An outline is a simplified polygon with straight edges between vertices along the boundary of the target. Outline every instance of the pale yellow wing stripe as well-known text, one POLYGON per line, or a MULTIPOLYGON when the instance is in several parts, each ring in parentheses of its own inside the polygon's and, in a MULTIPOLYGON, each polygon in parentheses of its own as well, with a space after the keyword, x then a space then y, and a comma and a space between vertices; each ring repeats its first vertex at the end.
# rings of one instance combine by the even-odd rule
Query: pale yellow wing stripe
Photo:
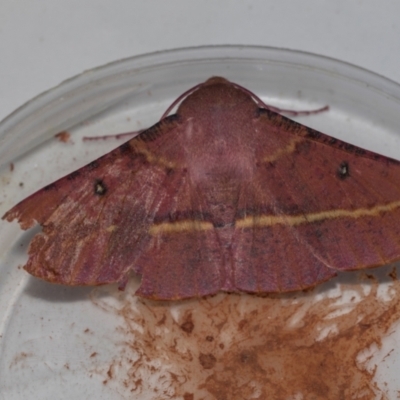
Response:
POLYGON ((176 164, 170 161, 163 157, 157 156, 151 153, 151 151, 147 148, 146 144, 138 140, 136 141, 131 141, 130 145, 133 147, 135 152, 144 156, 148 162, 154 165, 160 165, 160 166, 172 169, 176 168, 176 164))
POLYGON ((339 218, 350 218, 355 219, 370 216, 374 217, 379 215, 384 212, 392 211, 400 207, 400 200, 383 205, 379 205, 371 208, 361 208, 354 210, 348 210, 340 209, 324 211, 313 213, 290 216, 291 215, 278 215, 280 216, 272 215, 250 216, 236 221, 236 227, 242 228, 258 226, 259 227, 272 226, 278 224, 282 224, 291 226, 295 226, 306 223, 339 218))
POLYGON ((305 140, 301 137, 296 137, 288 143, 285 147, 281 148, 280 148, 274 153, 263 158, 262 162, 273 162, 277 160, 284 155, 290 154, 294 152, 296 149, 297 144, 305 140))
MULTIPOLYGON (((297 215, 270 215, 250 216, 237 220, 235 224, 236 228, 266 227, 273 226, 278 224, 290 226, 295 226, 308 223, 339 218, 350 218, 355 219, 365 217, 376 217, 385 212, 393 211, 400 208, 400 200, 383 205, 378 205, 371 208, 362 208, 354 210, 348 210, 340 209, 324 211, 313 213, 297 215)), ((149 230, 150 235, 156 235, 164 233, 171 233, 187 231, 204 231, 214 229, 213 224, 210 222, 191 220, 183 220, 185 221, 169 222, 152 225, 149 230)))
POLYGON ((207 222, 195 220, 186 220, 182 221, 156 224, 152 225, 149 230, 150 235, 156 235, 162 233, 172 233, 186 231, 204 231, 213 229, 213 225, 211 222, 207 222))

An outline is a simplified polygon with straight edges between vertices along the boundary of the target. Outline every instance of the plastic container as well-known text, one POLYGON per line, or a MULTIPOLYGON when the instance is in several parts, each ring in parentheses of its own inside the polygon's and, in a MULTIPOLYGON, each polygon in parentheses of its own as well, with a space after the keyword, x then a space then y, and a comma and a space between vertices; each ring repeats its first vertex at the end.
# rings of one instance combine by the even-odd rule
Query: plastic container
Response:
MULTIPOLYGON (((0 123, 0 159, 2 163, 0 186, 0 214, 30 193, 85 164, 121 143, 115 140, 82 142, 82 136, 101 135, 138 130, 155 123, 173 100, 190 87, 212 76, 223 76, 253 91, 267 103, 283 108, 312 109, 329 104, 330 111, 322 114, 297 118, 300 122, 351 143, 400 160, 400 85, 370 72, 335 60, 300 52, 262 47, 216 46, 167 51, 122 60, 85 72, 34 98, 0 123), (67 130, 71 135, 70 141, 65 143, 54 139, 54 135, 67 130)), ((27 244, 37 230, 22 232, 17 225, 1 221, 0 230, 0 399, 15 400, 19 399, 124 398, 151 399, 154 394, 150 389, 135 393, 114 376, 118 373, 108 367, 123 343, 120 328, 126 321, 120 311, 124 308, 130 295, 118 293, 114 286, 93 295, 92 288, 71 288, 47 284, 30 277, 17 266, 25 264, 27 244)), ((400 385, 394 371, 400 367, 399 351, 393 351, 389 357, 379 361, 374 383, 380 387, 386 382, 385 390, 394 396, 400 385)), ((163 378, 150 372, 148 378, 154 387, 165 385, 163 378)), ((163 398, 174 398, 174 394, 167 391, 163 398)), ((310 302, 318 301, 319 291, 310 302)), ((123 369, 125 363, 113 364, 123 369)), ((329 285, 327 292, 337 290, 329 285)), ((395 338, 399 339, 400 335, 394 330, 395 338)))

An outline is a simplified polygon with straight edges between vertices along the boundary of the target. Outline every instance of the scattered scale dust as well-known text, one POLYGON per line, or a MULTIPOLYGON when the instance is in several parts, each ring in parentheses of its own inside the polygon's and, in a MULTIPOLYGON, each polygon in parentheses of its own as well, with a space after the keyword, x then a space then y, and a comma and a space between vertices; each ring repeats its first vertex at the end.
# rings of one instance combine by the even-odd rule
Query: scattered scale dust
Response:
POLYGON ((66 131, 64 131, 57 133, 55 136, 60 142, 67 143, 70 141, 71 135, 70 133, 66 131))
MULTIPOLYGON (((400 317, 400 283, 397 279, 396 267, 391 266, 375 271, 347 273, 336 279, 307 292, 260 297, 246 294, 219 294, 212 297, 175 302, 159 302, 144 300, 133 295, 138 283, 128 285, 125 293, 110 292, 111 303, 94 293, 93 302, 107 312, 117 313, 124 321, 117 329, 121 339, 116 356, 101 372, 104 377, 103 384, 115 389, 124 399, 238 400, 257 399, 297 400, 320 399, 392 399, 385 390, 388 382, 376 382, 376 365, 372 356, 382 348, 382 340, 396 331, 396 324, 400 317)), ((389 349, 385 354, 395 350, 389 349)))

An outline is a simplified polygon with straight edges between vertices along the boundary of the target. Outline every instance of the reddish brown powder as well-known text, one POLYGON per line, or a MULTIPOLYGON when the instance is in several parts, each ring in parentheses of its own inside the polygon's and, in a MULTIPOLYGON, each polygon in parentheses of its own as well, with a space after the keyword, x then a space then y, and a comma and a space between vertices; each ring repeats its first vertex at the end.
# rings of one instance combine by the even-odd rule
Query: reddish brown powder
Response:
POLYGON ((71 134, 65 131, 63 131, 56 134, 55 137, 61 142, 67 143, 70 139, 71 134))
POLYGON ((120 331, 126 340, 119 355, 112 362, 109 370, 120 371, 110 376, 105 369, 106 379, 134 396, 128 398, 214 400, 259 399, 305 400, 312 399, 387 399, 384 382, 375 383, 376 368, 368 364, 373 348, 379 349, 383 339, 400 316, 400 283, 394 270, 388 267, 377 278, 375 272, 349 274, 338 290, 333 281, 307 293, 258 297, 248 295, 220 294, 211 298, 174 302, 152 302, 135 297, 131 286, 124 296, 120 309, 114 311, 124 318, 120 331))

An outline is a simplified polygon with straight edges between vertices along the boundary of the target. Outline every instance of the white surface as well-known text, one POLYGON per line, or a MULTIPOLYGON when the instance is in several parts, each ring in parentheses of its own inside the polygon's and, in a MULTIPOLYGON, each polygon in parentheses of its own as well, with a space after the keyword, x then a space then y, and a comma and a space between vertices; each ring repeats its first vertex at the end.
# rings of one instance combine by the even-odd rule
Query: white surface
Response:
POLYGON ((84 0, 0 0, 0 120, 32 97, 83 71, 114 60, 153 51, 188 46, 215 44, 254 44, 302 50, 332 57, 358 65, 400 82, 400 2, 396 0, 334 0, 279 0, 256 0, 252 1, 208 0, 197 1, 191 0, 84 0))

